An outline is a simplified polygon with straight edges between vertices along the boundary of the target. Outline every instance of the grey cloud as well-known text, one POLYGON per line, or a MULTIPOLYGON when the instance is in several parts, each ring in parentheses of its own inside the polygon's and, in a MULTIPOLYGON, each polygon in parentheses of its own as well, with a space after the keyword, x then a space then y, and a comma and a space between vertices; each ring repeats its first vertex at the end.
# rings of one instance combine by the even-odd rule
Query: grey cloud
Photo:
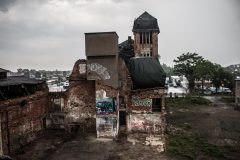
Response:
POLYGON ((0 0, 0 11, 5 12, 7 12, 12 5, 17 1, 15 0, 0 0))
POLYGON ((71 69, 75 60, 85 57, 84 32, 116 31, 119 36, 119 42, 126 40, 127 36, 133 34, 131 32, 134 19, 146 10, 151 14, 158 19, 161 32, 159 35, 159 53, 161 57, 161 61, 171 66, 174 58, 185 52, 196 52, 207 59, 219 64, 226 65, 234 63, 239 63, 240 24, 239 13, 240 8, 239 1, 235 0, 228 1, 222 0, 214 0, 210 1, 206 0, 199 1, 181 0, 183 1, 173 0, 168 1, 162 0, 111 0, 111 3, 94 3, 97 2, 104 2, 104 0, 5 0, 5 4, 0 0, 0 11, 5 9, 5 13, 8 9, 12 11, 5 14, 0 14, 0 67, 8 69, 15 69, 19 67, 24 67, 40 69, 71 69))

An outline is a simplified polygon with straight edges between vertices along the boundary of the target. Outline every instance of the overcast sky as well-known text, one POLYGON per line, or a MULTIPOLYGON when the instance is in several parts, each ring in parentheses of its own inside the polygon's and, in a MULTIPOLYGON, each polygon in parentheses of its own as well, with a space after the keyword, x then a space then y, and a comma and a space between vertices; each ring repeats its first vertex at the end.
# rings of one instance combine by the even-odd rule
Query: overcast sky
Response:
POLYGON ((85 53, 84 32, 116 31, 119 36, 119 42, 126 40, 128 35, 132 35, 133 20, 146 11, 158 19, 158 23, 160 28, 159 41, 159 53, 161 57, 160 62, 173 66, 173 60, 182 53, 191 52, 195 52, 214 63, 218 63, 224 66, 232 64, 240 63, 240 0, 0 0, 0 67, 14 71, 18 68, 52 69, 65 70, 72 69, 76 59, 85 58, 85 53))

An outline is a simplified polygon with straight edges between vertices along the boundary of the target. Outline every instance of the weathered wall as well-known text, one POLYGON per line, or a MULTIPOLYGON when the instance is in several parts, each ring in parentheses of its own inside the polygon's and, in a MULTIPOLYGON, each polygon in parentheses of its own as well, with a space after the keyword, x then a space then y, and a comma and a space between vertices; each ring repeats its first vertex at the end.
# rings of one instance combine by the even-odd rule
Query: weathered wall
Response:
POLYGON ((102 80, 105 85, 110 86, 116 88, 118 88, 118 69, 117 56, 107 56, 103 57, 88 57, 87 64, 87 79, 90 80, 102 80))
POLYGON ((3 146, 3 154, 9 154, 8 149, 12 151, 33 140, 38 136, 45 127, 43 118, 44 119, 49 111, 49 106, 48 89, 44 89, 46 90, 38 91, 32 95, 24 97, 6 100, 0 102, 1 114, 0 119, 1 117, 1 126, 3 146))
POLYGON ((131 91, 130 96, 128 100, 127 111, 131 113, 131 112, 136 113, 152 113, 152 99, 155 98, 161 98, 161 105, 162 111, 163 113, 165 109, 164 94, 165 91, 164 88, 154 88, 152 89, 147 89, 135 90, 131 91))
POLYGON ((151 114, 130 114, 127 116, 127 120, 128 128, 127 126, 128 132, 134 133, 138 132, 147 133, 152 133, 156 134, 158 133, 162 133, 164 129, 164 123, 162 115, 158 113, 155 113, 151 114))
POLYGON ((127 123, 128 141, 134 143, 139 143, 147 145, 156 146, 154 147, 157 151, 161 152, 164 151, 165 143, 164 133, 165 129, 166 122, 165 121, 165 111, 164 92, 164 88, 151 88, 153 89, 133 90, 132 90, 130 94, 130 98, 128 99, 127 112, 128 112, 127 119, 127 123), (160 112, 155 112, 153 109, 153 99, 158 99, 162 102, 158 104, 161 109, 160 112))
POLYGON ((96 81, 96 88, 97 100, 96 98, 98 110, 101 110, 97 112, 96 121, 97 137, 102 138, 113 138, 117 136, 118 134, 118 101, 117 103, 118 95, 118 90, 110 86, 105 85, 103 81, 96 81), (109 100, 110 100, 111 103, 110 109, 109 110, 109 105, 110 103, 105 103, 109 100), (103 101, 107 101, 104 103, 102 103, 98 105, 98 103, 103 102, 103 101))
POLYGON ((117 136, 118 135, 117 131, 118 133, 117 124, 118 123, 117 116, 115 115, 98 115, 96 120, 97 130, 97 137, 102 138, 113 138, 117 136))
POLYGON ((114 88, 118 88, 118 37, 116 33, 117 32, 99 32, 97 33, 86 33, 85 36, 86 55, 87 57, 87 80, 103 80, 104 84, 108 86, 110 86, 114 88))
POLYGON ((98 32, 94 33, 85 33, 85 43, 86 55, 87 57, 92 56, 103 56, 116 55, 116 54, 118 51, 118 36, 116 32, 98 32))
POLYGON ((65 105, 64 104, 65 122, 65 126, 70 132, 72 128, 74 128, 79 127, 85 131, 88 132, 96 132, 96 121, 95 88, 95 81, 88 81, 86 78, 86 61, 84 60, 78 60, 75 64, 71 75, 69 79, 69 87, 65 94, 66 94, 65 105))

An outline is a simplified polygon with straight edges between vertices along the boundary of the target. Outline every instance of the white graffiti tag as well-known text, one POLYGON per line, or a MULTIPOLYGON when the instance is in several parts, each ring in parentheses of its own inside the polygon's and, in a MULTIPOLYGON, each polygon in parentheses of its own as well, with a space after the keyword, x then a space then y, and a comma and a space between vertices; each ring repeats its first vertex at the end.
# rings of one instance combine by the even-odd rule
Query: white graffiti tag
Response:
POLYGON ((100 64, 96 63, 92 63, 87 65, 88 70, 89 70, 96 73, 101 77, 99 78, 106 80, 106 79, 110 79, 110 76, 108 72, 106 67, 105 67, 100 64))

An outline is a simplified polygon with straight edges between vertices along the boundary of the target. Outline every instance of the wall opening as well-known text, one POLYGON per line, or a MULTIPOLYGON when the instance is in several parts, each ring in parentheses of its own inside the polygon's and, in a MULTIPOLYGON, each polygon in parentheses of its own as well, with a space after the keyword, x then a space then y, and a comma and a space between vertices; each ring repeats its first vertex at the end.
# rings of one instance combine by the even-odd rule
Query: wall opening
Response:
POLYGON ((119 125, 122 126, 126 125, 126 111, 119 111, 119 125))
POLYGON ((162 110, 162 105, 161 98, 153 98, 152 101, 152 112, 161 112, 162 110))

